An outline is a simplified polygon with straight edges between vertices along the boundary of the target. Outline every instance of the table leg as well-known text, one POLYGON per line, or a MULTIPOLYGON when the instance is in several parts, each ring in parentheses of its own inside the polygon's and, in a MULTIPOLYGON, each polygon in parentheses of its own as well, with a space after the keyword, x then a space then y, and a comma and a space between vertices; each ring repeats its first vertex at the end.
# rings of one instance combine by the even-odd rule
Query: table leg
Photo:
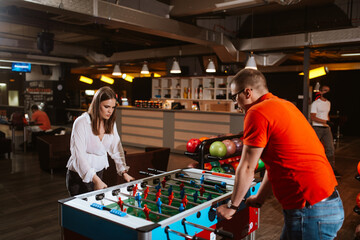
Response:
POLYGON ((15 127, 13 126, 11 127, 12 131, 12 150, 15 155, 15 127))
POLYGON ((24 151, 26 154, 27 148, 26 150, 27 146, 27 128, 28 127, 24 126, 24 137, 23 135, 24 143, 24 151))

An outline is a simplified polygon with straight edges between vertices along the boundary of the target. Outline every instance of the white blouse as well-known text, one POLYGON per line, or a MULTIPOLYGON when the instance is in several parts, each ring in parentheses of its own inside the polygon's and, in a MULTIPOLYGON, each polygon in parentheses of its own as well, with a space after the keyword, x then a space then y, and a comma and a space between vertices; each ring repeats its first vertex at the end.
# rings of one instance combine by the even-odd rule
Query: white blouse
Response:
POLYGON ((98 172, 109 167, 107 152, 115 162, 116 168, 119 175, 124 171, 130 169, 126 165, 124 151, 117 130, 116 124, 114 122, 113 133, 109 134, 104 134, 103 140, 100 140, 99 136, 94 135, 92 131, 90 115, 88 113, 84 113, 74 121, 71 137, 70 146, 71 154, 66 167, 70 170, 77 172, 84 182, 88 183, 92 181, 93 176, 98 172))

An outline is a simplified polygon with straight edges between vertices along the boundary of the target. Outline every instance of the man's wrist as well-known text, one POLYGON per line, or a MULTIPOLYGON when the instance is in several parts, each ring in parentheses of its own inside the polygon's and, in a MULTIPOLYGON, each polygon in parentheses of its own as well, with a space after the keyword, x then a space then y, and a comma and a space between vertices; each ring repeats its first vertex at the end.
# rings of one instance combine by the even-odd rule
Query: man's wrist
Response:
POLYGON ((236 210, 240 207, 235 205, 234 205, 230 199, 227 204, 227 208, 229 209, 233 209, 236 210))

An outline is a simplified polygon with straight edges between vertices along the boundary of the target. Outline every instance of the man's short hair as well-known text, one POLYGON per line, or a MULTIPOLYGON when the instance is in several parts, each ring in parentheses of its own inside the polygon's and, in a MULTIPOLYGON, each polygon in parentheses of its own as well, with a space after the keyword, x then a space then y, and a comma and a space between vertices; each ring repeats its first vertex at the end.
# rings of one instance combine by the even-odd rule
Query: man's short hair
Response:
POLYGON ((34 111, 39 109, 37 105, 36 106, 35 104, 31 106, 31 110, 35 110, 34 111))
POLYGON ((254 69, 244 69, 240 71, 233 77, 233 78, 230 84, 235 84, 235 86, 239 89, 241 89, 247 87, 251 87, 260 91, 267 90, 269 90, 268 89, 265 76, 259 71, 254 69))

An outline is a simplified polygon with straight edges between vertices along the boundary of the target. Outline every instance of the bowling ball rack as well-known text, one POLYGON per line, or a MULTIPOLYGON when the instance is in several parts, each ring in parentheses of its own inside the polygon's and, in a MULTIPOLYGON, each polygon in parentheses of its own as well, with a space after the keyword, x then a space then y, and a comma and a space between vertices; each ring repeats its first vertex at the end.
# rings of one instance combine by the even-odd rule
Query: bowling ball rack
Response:
POLYGON ((237 156, 241 155, 238 153, 220 158, 220 157, 211 156, 209 153, 209 149, 211 144, 216 141, 222 141, 228 139, 238 138, 242 138, 243 137, 243 133, 239 133, 241 134, 226 136, 222 136, 220 137, 203 140, 199 146, 198 151, 197 151, 193 153, 185 151, 184 154, 185 155, 190 158, 198 162, 199 164, 199 169, 204 169, 204 164, 210 162, 217 161, 237 156))

